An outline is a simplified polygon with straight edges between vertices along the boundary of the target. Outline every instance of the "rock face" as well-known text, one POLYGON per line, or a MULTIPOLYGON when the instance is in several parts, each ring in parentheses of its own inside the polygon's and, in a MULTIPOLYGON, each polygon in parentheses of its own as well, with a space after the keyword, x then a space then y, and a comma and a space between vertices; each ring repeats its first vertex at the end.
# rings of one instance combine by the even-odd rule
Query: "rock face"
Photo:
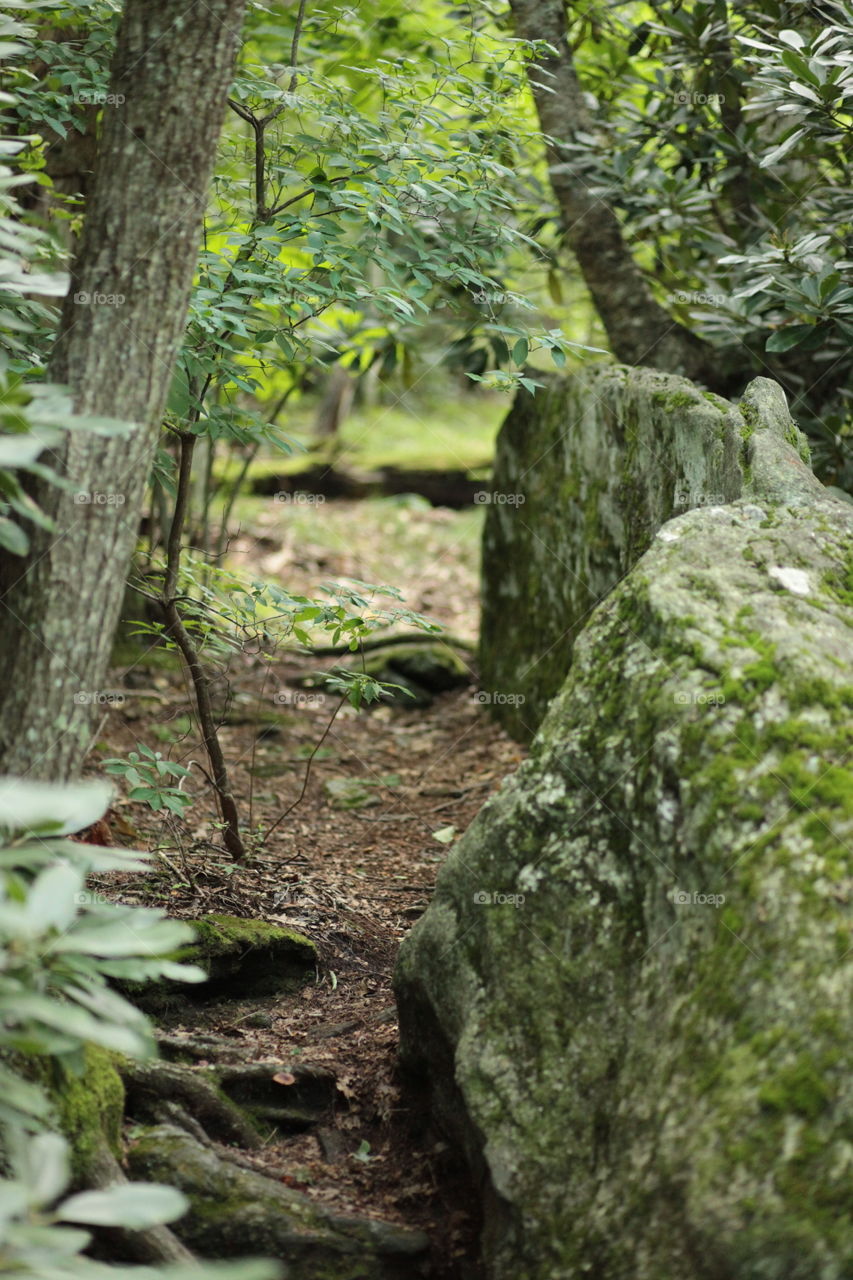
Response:
POLYGON ((716 438, 709 408, 697 407, 697 439, 719 444, 701 474, 662 452, 660 497, 638 483, 624 511, 614 505, 604 455, 599 506, 582 493, 605 550, 592 549, 583 591, 605 590, 607 557, 652 543, 577 635, 571 672, 536 735, 530 758, 487 804, 451 853, 430 907, 403 944, 396 978, 404 1065, 431 1090, 433 1113, 464 1152, 483 1197, 485 1266, 490 1280, 846 1280, 853 1274, 853 1099, 849 1074, 853 965, 849 907, 853 853, 853 508, 826 495, 785 439, 791 428, 778 389, 762 380, 746 398, 745 452, 732 410, 721 411, 716 438), (664 523, 680 475, 736 498, 739 466, 751 495, 724 505, 700 505, 664 523))
POLYGON ((573 645, 594 607, 630 569, 666 520, 691 508, 726 503, 750 494, 768 478, 768 466, 781 493, 797 487, 807 475, 808 445, 791 420, 781 388, 766 379, 755 379, 737 407, 679 377, 649 370, 607 365, 569 377, 551 377, 535 397, 521 391, 500 432, 484 535, 480 668, 483 688, 498 719, 518 738, 529 741, 568 672, 573 645), (756 438, 772 456, 763 467, 752 458, 756 438))

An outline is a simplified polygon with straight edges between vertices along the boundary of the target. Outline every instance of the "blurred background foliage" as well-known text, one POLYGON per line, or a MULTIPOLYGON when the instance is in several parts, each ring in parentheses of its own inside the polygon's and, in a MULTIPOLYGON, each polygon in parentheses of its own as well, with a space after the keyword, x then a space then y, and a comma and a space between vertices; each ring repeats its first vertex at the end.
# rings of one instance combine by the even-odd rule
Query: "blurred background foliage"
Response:
MULTIPOLYGON (((201 549, 223 546, 222 527, 251 468, 293 454, 353 465, 486 466, 510 390, 537 382, 537 370, 605 357, 609 342, 567 244, 567 230, 550 188, 543 141, 525 73, 537 43, 518 39, 505 4, 427 1, 416 9, 364 0, 356 6, 253 2, 222 138, 186 336, 152 483, 149 546, 163 542, 174 484, 177 433, 203 436, 191 525, 201 549)), ((560 143, 582 181, 617 215, 629 250, 671 318, 720 350, 719 362, 780 378, 796 417, 812 439, 816 467, 827 483, 853 487, 850 386, 852 320, 850 155, 853 7, 843 3, 727 4, 719 0, 619 5, 587 0, 565 8, 566 35, 588 113, 584 129, 569 121, 560 143)), ((8 71, 7 133, 17 136, 25 221, 42 233, 39 267, 61 267, 79 232, 102 112, 108 110, 108 63, 119 0, 28 5, 25 52, 8 71)), ((14 338, 11 371, 37 380, 51 340, 54 311, 48 299, 33 300, 26 342, 14 338)))

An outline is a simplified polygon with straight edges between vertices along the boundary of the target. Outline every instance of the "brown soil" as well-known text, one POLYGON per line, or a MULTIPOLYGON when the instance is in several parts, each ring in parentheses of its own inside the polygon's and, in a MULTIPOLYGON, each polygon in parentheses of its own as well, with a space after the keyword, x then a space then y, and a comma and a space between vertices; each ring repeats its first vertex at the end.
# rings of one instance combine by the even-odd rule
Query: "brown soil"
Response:
MULTIPOLYGON (((108 815, 111 841, 153 851, 152 869, 143 875, 104 878, 96 887, 127 902, 162 906, 177 918, 222 913, 287 924, 313 939, 321 956, 315 977, 295 995, 203 1006, 191 1026, 232 1038, 244 1058, 323 1065, 336 1072, 338 1101, 333 1121, 321 1131, 272 1136, 261 1152, 242 1156, 336 1210, 371 1216, 425 1229, 434 1244, 436 1277, 476 1276, 474 1214, 444 1140, 421 1123, 414 1100, 403 1091, 396 1067, 397 1032, 390 978, 400 940, 425 907, 447 848, 432 833, 452 826, 460 834, 522 754, 487 717, 470 688, 438 696, 428 709, 382 706, 357 713, 345 705, 329 724, 338 699, 317 699, 297 683, 308 671, 332 663, 289 654, 270 665, 242 654, 229 661, 230 711, 220 733, 247 831, 266 833, 266 840, 236 869, 224 853, 214 824, 213 797, 200 769, 191 770, 195 803, 183 821, 120 798, 108 815), (366 781, 372 803, 357 809, 336 809, 323 784, 344 777, 366 781), (305 786, 304 798, 288 816, 278 822, 305 786), (306 780, 306 758, 322 742, 306 780)), ((142 741, 172 760, 206 764, 194 725, 186 725, 191 704, 184 676, 141 657, 113 672, 114 687, 128 691, 126 707, 111 713, 88 763, 126 753, 142 741)), ((477 571, 468 551, 443 553, 434 574, 424 565, 410 604, 416 608, 434 593, 441 597, 449 580, 464 591, 431 612, 458 632, 474 635, 477 571)), ((339 581, 346 574, 371 580, 368 551, 354 558, 350 548, 325 552, 325 576, 339 581)), ((313 565, 289 565, 288 587, 304 590, 313 565)), ((443 512, 417 512, 424 526, 447 521, 443 512)))

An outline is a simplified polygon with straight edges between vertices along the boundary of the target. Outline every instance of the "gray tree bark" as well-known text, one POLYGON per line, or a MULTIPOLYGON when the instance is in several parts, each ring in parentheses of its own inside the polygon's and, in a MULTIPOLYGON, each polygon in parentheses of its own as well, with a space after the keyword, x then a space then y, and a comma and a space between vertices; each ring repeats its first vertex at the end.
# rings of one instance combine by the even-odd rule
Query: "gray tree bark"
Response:
POLYGON ((102 689, 138 525, 144 490, 184 326, 209 182, 247 0, 126 0, 111 72, 110 96, 104 108, 101 142, 80 245, 50 367, 50 380, 70 386, 78 413, 120 418, 135 424, 129 437, 109 439, 73 431, 59 457, 45 458, 71 481, 71 492, 41 487, 39 501, 55 522, 55 532, 34 536, 28 557, 0 559, 0 650, 4 666, 0 700, 0 772, 62 781, 78 772, 96 719, 103 712, 102 689))
POLYGON ((645 365, 684 375, 719 389, 730 376, 739 388, 752 373, 747 354, 738 349, 726 352, 726 357, 675 321, 655 299, 649 284, 632 255, 615 212, 605 199, 592 193, 575 154, 562 144, 573 142, 578 133, 594 134, 596 129, 575 70, 568 41, 565 0, 509 0, 516 34, 522 40, 548 42, 557 52, 542 55, 529 65, 528 76, 546 146, 550 181, 563 218, 566 236, 618 360, 630 364, 645 365))

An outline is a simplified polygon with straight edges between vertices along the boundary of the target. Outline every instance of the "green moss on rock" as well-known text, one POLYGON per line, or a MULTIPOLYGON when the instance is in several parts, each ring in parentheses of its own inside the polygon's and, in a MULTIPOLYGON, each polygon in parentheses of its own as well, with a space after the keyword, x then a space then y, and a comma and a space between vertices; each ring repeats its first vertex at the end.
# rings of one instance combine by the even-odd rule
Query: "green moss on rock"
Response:
MULTIPOLYGON (((685 379, 646 369, 599 365, 568 377, 550 376, 536 398, 520 393, 502 428, 498 441, 493 488, 513 500, 489 505, 484 526, 480 664, 483 689, 492 696, 489 708, 512 734, 529 741, 568 672, 575 642, 590 612, 647 550, 657 532, 671 517, 698 507, 723 505, 751 495, 758 529, 773 519, 771 505, 814 498, 822 488, 808 470, 808 443, 792 421, 781 387, 765 378, 753 379, 738 406, 698 389, 685 379)), ((739 548, 737 554, 756 555, 753 548, 739 548)))
POLYGON ((55 1094, 62 1130, 71 1145, 75 1164, 79 1170, 84 1171, 100 1143, 105 1141, 114 1155, 121 1155, 121 1133, 124 1108, 124 1088, 116 1063, 116 1056, 97 1046, 89 1044, 84 1047, 85 1067, 79 1076, 66 1070, 55 1094))
MULTIPOLYGON (((404 1064, 432 1091, 433 1111, 490 1189, 484 1197, 489 1280, 539 1280, 586 1275, 637 1280, 846 1280, 853 1272, 853 1203, 849 1175, 853 1111, 846 1066, 853 1027, 849 920, 853 815, 850 605, 825 585, 850 546, 853 512, 831 499, 801 500, 786 507, 746 500, 689 512, 672 522, 595 613, 575 644, 572 670, 539 729, 528 760, 487 805, 449 855, 432 904, 403 945, 396 977, 404 1064), (770 571, 798 569, 808 588, 795 591, 770 571)), ((769 477, 772 457, 799 469, 787 443, 760 463, 769 477)))
POLYGON ((223 1258, 265 1255, 284 1262, 288 1275, 301 1280, 412 1280, 425 1272, 428 1242, 423 1233, 374 1219, 360 1218, 337 1212, 282 1184, 281 1181, 218 1159, 216 1153, 175 1128, 162 1125, 142 1133, 127 1157, 133 1176, 174 1185, 188 1197, 192 1210, 172 1227, 185 1244, 203 1257, 223 1258))
POLYGON ((306 973, 313 972, 317 957, 316 946, 310 939, 295 930, 258 920, 212 914, 191 923, 197 940, 185 949, 185 958, 201 965, 209 971, 207 987, 219 992, 226 988, 239 989, 246 997, 289 989, 305 980, 306 973))
POLYGON ((154 1017, 179 1009, 188 1002, 218 998, 247 999, 297 989, 314 973, 317 957, 316 944, 299 932, 263 921, 211 913, 197 921, 188 921, 195 931, 195 941, 182 948, 174 958, 203 967, 209 976, 205 982, 190 984, 165 979, 144 984, 125 984, 133 1001, 154 1017))
POLYGON ((121 1136, 125 1095, 123 1083, 118 1070, 116 1055, 96 1045, 86 1044, 75 1060, 41 1056, 32 1056, 20 1061, 19 1068, 23 1074, 41 1086, 51 1101, 55 1126, 66 1137, 71 1149, 72 1174, 78 1183, 85 1184, 87 1171, 93 1159, 105 1144, 116 1158, 121 1155, 122 1143, 121 1136))
POLYGON ((306 959, 315 959, 317 949, 308 938, 296 931, 262 921, 219 914, 212 914, 199 920, 189 922, 196 933, 196 941, 188 948, 197 963, 212 964, 222 958, 261 947, 276 949, 283 946, 288 950, 293 949, 306 959))

